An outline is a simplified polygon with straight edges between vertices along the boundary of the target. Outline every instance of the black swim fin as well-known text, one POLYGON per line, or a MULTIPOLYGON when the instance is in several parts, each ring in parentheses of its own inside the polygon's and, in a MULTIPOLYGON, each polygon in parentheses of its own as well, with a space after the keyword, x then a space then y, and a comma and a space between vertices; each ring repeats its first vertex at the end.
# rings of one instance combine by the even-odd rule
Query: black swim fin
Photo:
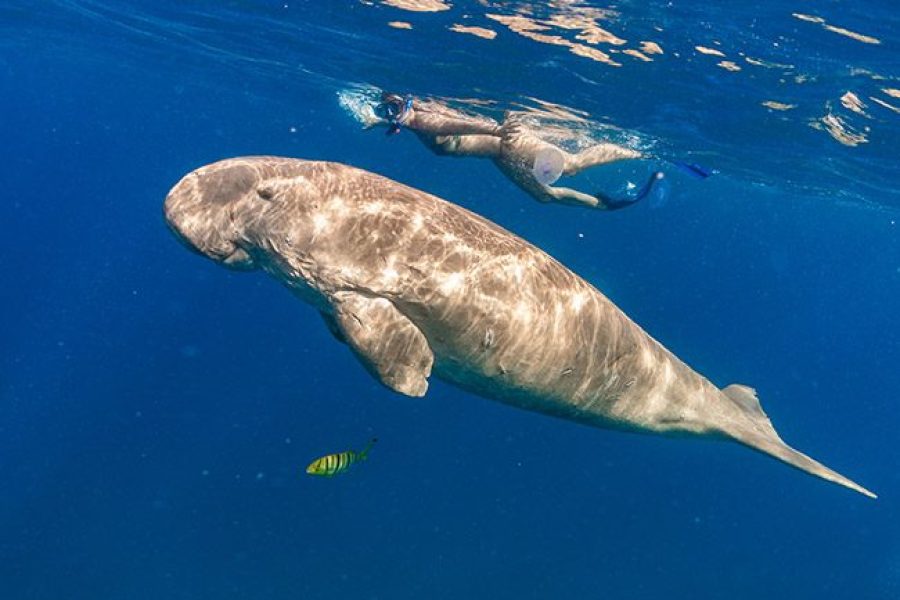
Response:
POLYGON ((626 196, 619 198, 612 198, 598 193, 594 195, 603 205, 608 210, 615 210, 627 207, 647 197, 651 192, 655 183, 664 178, 664 174, 659 171, 655 171, 649 178, 639 191, 633 196, 626 196))

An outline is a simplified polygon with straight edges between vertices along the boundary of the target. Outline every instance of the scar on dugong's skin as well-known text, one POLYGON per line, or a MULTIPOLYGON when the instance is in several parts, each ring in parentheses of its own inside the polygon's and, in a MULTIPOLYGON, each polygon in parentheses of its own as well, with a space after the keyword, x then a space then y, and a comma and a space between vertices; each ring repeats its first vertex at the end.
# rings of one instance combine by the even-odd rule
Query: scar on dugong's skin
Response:
POLYGON ((366 369, 386 386, 408 396, 424 396, 430 373, 468 390, 519 407, 600 427, 732 439, 809 473, 873 497, 871 492, 783 443, 749 387, 735 384, 720 390, 655 341, 596 289, 534 246, 468 210, 383 177, 340 164, 271 157, 248 157, 219 161, 188 174, 170 191, 164 206, 165 217, 174 234, 191 249, 232 269, 263 269, 320 312, 332 333, 351 348, 366 369))

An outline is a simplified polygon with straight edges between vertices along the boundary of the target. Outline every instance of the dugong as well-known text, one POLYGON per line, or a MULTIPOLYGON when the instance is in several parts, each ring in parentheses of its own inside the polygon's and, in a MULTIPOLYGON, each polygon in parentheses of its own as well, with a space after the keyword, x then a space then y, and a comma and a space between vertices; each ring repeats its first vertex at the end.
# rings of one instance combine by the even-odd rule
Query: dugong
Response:
POLYGON ((385 386, 407 396, 424 396, 431 373, 461 388, 511 405, 603 428, 732 440, 769 455, 799 469, 874 498, 875 494, 783 443, 761 406, 753 389, 736 383, 720 390, 653 339, 600 292, 538 248, 493 223, 461 207, 389 179, 342 164, 273 157, 246 157, 219 161, 191 172, 173 187, 163 204, 166 222, 179 240, 200 254, 232 269, 265 271, 318 311, 333 334, 350 348, 366 369, 385 386))

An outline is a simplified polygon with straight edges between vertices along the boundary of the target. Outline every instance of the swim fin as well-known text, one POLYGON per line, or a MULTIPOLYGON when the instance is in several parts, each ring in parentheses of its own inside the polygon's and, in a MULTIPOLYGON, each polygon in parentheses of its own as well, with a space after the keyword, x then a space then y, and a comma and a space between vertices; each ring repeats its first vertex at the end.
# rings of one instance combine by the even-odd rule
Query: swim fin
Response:
POLYGON ((598 193, 594 195, 604 206, 608 210, 617 210, 628 206, 640 201, 648 196, 652 190, 656 182, 664 178, 664 174, 660 171, 655 171, 649 178, 639 191, 632 197, 611 198, 598 193))
POLYGON ((705 179, 713 175, 718 173, 718 171, 708 169, 696 163, 689 163, 678 161, 671 162, 687 173, 693 176, 701 179, 705 179))

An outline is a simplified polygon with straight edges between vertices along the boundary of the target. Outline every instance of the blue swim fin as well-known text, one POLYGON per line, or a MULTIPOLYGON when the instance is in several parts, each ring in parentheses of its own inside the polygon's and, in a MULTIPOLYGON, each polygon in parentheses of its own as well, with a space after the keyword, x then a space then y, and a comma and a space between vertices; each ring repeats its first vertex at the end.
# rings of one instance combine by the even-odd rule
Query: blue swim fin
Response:
POLYGON ((705 179, 719 172, 717 171, 708 169, 696 163, 689 163, 678 161, 673 161, 672 163, 680 168, 684 171, 693 176, 701 179, 705 179))

